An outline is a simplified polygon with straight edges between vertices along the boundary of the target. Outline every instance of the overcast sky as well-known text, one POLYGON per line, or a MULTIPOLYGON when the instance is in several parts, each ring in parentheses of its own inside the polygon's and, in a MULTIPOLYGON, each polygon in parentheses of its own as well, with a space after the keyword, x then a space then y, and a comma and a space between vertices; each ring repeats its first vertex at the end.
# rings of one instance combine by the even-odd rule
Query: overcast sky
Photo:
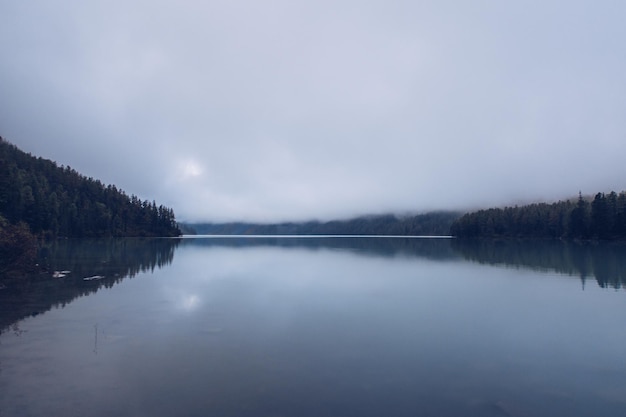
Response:
POLYGON ((341 218, 360 214, 467 208, 561 198, 583 193, 626 189, 626 1, 490 1, 246 0, 212 1, 30 0, 0 2, 0 135, 26 151, 53 160, 136 195, 174 208, 179 220, 241 220, 264 221, 341 218))

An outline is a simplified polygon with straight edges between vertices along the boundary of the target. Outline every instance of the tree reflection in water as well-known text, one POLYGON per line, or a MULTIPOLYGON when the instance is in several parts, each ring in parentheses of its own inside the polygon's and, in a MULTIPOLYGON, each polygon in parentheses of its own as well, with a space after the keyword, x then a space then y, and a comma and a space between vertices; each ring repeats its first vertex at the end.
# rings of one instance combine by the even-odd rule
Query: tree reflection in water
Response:
POLYGON ((131 278, 142 272, 148 272, 171 264, 180 239, 166 238, 141 239, 137 238, 121 238, 119 239, 69 239, 54 241, 41 249, 39 255, 40 272, 2 281, 3 288, 0 292, 0 333, 14 328, 19 320, 29 316, 35 316, 56 307, 63 307, 75 299, 97 292, 101 287, 110 288, 126 278, 131 278), (84 279, 96 276, 100 279, 84 279))
POLYGON ((462 255, 465 259, 483 264, 511 266, 528 268, 540 271, 552 271, 573 276, 579 276, 584 287, 588 279, 595 279, 600 287, 618 289, 626 287, 626 242, 584 242, 553 240, 527 240, 455 239, 451 241, 453 249, 462 255))
POLYGON ((0 280, 0 332, 8 331, 25 317, 38 315, 55 307, 63 307, 76 298, 91 294, 103 287, 109 288, 125 279, 166 266, 172 262, 176 248, 181 244, 210 249, 216 247, 244 247, 263 246, 300 249, 344 251, 367 257, 414 257, 444 262, 464 259, 481 264, 520 267, 580 277, 584 288, 589 279, 595 279, 600 287, 617 289, 626 288, 626 242, 577 242, 554 240, 433 239, 372 237, 309 237, 282 238, 270 237, 221 238, 217 237, 182 239, 175 238, 153 239, 127 238, 123 239, 59 240, 40 250, 39 261, 43 272, 12 280, 0 280))

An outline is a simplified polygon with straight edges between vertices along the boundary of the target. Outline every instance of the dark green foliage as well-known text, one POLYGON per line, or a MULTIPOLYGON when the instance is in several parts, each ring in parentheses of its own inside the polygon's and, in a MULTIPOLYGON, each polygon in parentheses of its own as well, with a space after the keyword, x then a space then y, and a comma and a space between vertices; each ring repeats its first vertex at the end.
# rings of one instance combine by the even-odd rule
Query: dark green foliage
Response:
POLYGON ((37 250, 37 242, 35 236, 31 234, 28 226, 24 223, 13 225, 0 215, 0 275, 19 273, 28 271, 34 267, 37 250))
POLYGON ((35 235, 77 237, 136 236, 175 236, 180 234, 173 210, 163 206, 157 206, 155 202, 141 201, 135 196, 129 196, 112 185, 105 186, 100 181, 85 177, 69 167, 60 167, 54 162, 27 154, 11 144, 0 138, 0 212, 11 224, 26 223, 35 235))
POLYGON ((185 225, 187 230, 200 234, 223 235, 386 235, 409 236, 438 236, 447 235, 454 220, 461 215, 455 212, 432 212, 413 216, 397 217, 393 215, 367 216, 348 220, 323 222, 314 221, 301 223, 258 224, 250 223, 195 224, 185 225))
POLYGON ((591 204, 580 193, 578 199, 575 203, 569 200, 549 204, 543 203, 520 206, 481 210, 466 214, 453 223, 450 233, 454 236, 461 237, 508 237, 543 238, 600 239, 626 239, 626 192, 617 193, 612 192, 607 195, 600 193, 596 194, 591 204))
POLYGON ((591 212, 591 230, 595 237, 602 239, 608 238, 612 227, 608 207, 607 200, 604 194, 598 192, 591 204, 592 211, 591 212))
POLYGON ((587 239, 589 236, 589 206, 586 200, 581 196, 583 195, 579 193, 578 201, 576 205, 572 210, 569 217, 568 237, 580 239, 587 239))

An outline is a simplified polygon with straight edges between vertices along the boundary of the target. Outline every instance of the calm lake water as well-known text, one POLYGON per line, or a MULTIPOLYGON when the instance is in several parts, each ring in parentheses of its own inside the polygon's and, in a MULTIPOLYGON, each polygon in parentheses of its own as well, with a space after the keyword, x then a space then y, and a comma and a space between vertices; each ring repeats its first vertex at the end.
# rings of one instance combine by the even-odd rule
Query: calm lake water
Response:
POLYGON ((626 255, 625 245, 548 242, 485 241, 467 242, 449 239, 343 238, 198 238, 147 240, 63 240, 43 251, 41 262, 50 270, 21 283, 5 282, 0 291, 0 416, 339 416, 626 416, 626 255))

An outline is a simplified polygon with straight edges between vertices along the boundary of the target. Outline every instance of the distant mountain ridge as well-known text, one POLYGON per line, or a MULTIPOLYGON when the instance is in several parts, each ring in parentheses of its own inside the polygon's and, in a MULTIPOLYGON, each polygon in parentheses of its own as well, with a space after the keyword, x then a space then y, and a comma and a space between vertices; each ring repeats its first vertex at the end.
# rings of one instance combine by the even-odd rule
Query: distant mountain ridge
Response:
POLYGON ((288 222, 268 224, 241 222, 217 223, 185 223, 181 225, 181 229, 188 234, 225 235, 387 235, 410 236, 442 236, 449 235, 450 228, 454 221, 460 217, 462 213, 450 211, 437 211, 416 215, 399 217, 392 214, 364 216, 346 220, 338 220, 323 222, 318 221, 298 222, 288 222))

